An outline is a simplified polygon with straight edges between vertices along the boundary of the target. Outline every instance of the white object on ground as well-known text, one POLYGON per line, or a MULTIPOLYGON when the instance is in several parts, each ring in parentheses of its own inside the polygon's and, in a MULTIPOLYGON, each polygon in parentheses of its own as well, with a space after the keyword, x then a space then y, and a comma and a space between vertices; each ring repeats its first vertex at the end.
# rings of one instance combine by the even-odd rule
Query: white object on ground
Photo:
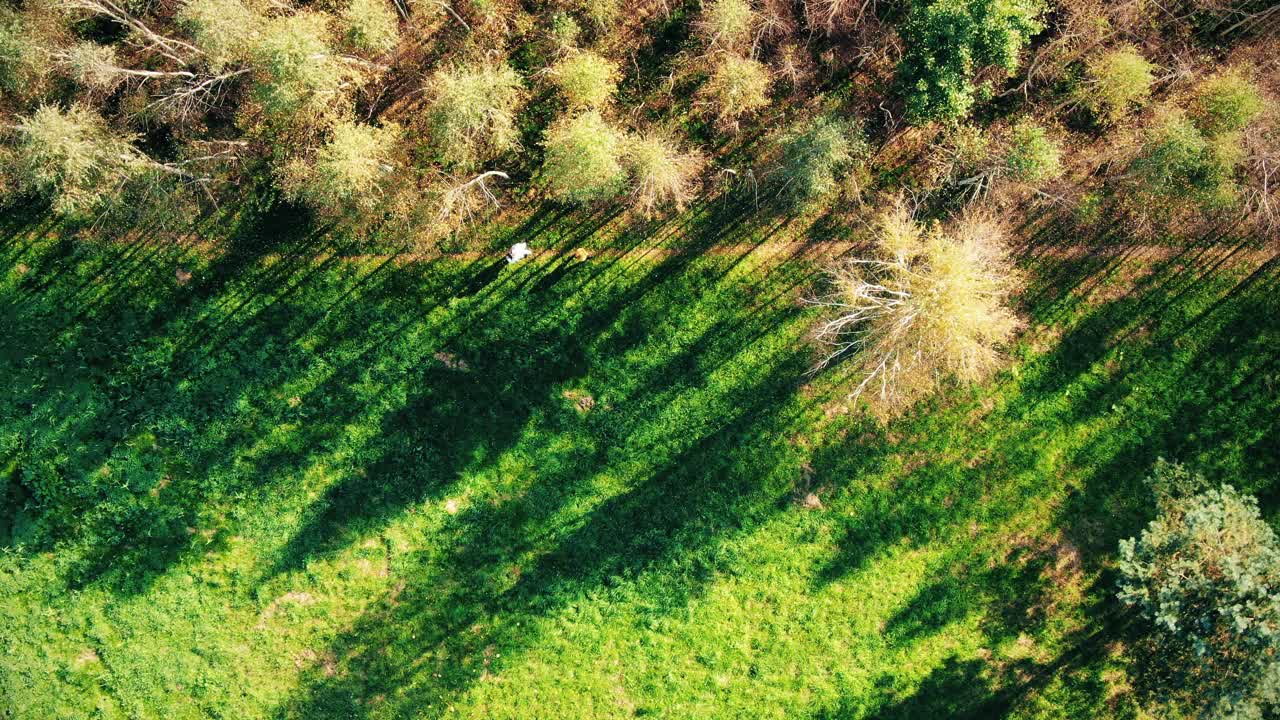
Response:
POLYGON ((531 251, 526 242, 520 242, 511 246, 511 248, 506 258, 509 265, 520 261, 531 255, 531 251))

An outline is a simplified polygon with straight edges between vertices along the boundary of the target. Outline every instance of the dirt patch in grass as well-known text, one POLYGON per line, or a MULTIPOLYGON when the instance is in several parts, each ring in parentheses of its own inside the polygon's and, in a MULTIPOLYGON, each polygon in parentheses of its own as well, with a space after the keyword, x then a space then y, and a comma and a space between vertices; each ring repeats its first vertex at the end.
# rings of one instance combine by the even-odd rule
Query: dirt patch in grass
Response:
POLYGON ((596 401, 593 396, 584 391, 576 390, 566 390, 561 394, 565 399, 571 402, 575 410, 584 414, 592 410, 596 405, 596 401))
POLYGON ((255 628, 259 630, 265 629, 267 621, 277 615, 282 608, 288 605, 292 605, 304 607, 314 604, 315 600, 311 594, 306 592, 290 591, 273 600, 262 612, 255 628))

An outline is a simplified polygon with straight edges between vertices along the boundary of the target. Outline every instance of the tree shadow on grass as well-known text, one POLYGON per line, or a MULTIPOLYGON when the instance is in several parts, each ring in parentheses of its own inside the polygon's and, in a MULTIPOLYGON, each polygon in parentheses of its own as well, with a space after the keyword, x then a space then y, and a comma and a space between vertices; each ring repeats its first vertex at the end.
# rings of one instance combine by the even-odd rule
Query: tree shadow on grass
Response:
MULTIPOLYGON (((418 552, 393 594, 332 644, 329 655, 342 659, 335 674, 315 671, 280 715, 292 717, 355 717, 376 711, 397 716, 432 715, 483 677, 496 673, 537 639, 539 619, 591 594, 656 571, 669 579, 655 605, 680 608, 710 575, 717 538, 752 527, 785 505, 800 464, 782 437, 795 409, 790 402, 808 355, 791 340, 752 354, 753 345, 796 319, 795 306, 771 314, 743 306, 743 281, 724 281, 736 257, 702 261, 672 255, 645 272, 625 271, 630 280, 597 293, 577 285, 523 286, 528 299, 506 296, 520 310, 486 314, 474 334, 462 333, 449 342, 484 378, 441 404, 436 388, 426 387, 387 423, 363 464, 367 471, 332 489, 331 499, 286 549, 281 573, 299 569, 306 560, 344 547, 424 499, 440 500, 454 476, 503 472, 502 459, 541 458, 540 463, 496 495, 473 500, 448 522, 444 547, 418 552), (707 303, 712 322, 668 340, 674 329, 651 324, 678 297, 687 304, 707 303), (592 307, 580 316, 557 315, 548 329, 524 315, 522 303, 556 305, 561 291, 592 307), (558 389, 584 380, 594 383, 594 408, 575 409, 558 389), (638 352, 651 361, 604 367, 586 365, 638 352), (383 495, 379 489, 408 476, 406 495, 383 495), (414 453, 436 440, 445 443, 424 457, 414 453), (488 418, 489 405, 500 405, 501 418, 488 418), (459 412, 480 418, 444 422, 459 412)), ((583 274, 572 283, 600 283, 583 274)))
MULTIPOLYGON (((891 443, 862 447, 855 453, 838 444, 814 456, 815 475, 836 480, 890 475, 886 487, 860 488, 856 511, 848 522, 841 553, 819 575, 820 584, 832 581, 859 569, 889 541, 906 538, 919 546, 976 527, 998 524, 1057 485, 1041 483, 1037 478, 1046 452, 1054 451, 1054 438, 1044 437, 1044 427, 1083 427, 1110 412, 1116 390, 1130 386, 1123 379, 1094 381, 1084 390, 1074 386, 1140 327, 1170 314, 1172 307, 1192 306, 1205 297, 1207 283, 1218 283, 1240 246, 1221 248, 1212 238, 1159 260, 1146 275, 1115 298, 1094 298, 1096 308, 1085 307, 1048 355, 1037 357, 1015 382, 1003 381, 1005 387, 1017 385, 1007 404, 989 408, 974 400, 983 390, 953 393, 949 399, 927 399, 891 426, 891 443), (1203 250, 1219 247, 1206 268, 1203 250), (1001 479, 1002 487, 993 486, 992 478, 1001 479)), ((1097 289, 1082 282, 1096 273, 1112 274, 1118 267, 1085 257, 1076 261, 1084 267, 1060 270, 1073 280, 1061 286, 1037 275, 1053 292, 1045 291, 1029 314, 1043 316, 1045 306, 1060 306, 1068 295, 1081 304, 1097 289)), ((1135 340, 1129 357, 1164 359, 1167 349, 1144 340, 1135 340)))
MULTIPOLYGON (((671 257, 642 273, 616 273, 607 282, 600 279, 609 267, 567 274, 565 260, 509 268, 499 260, 436 300, 467 300, 457 305, 450 320, 420 343, 398 346, 399 338, 416 323, 414 319, 377 336, 382 339, 355 353, 343 352, 343 362, 326 381, 299 400, 302 406, 359 407, 349 390, 383 358, 393 355, 397 383, 415 389, 399 409, 383 418, 377 440, 359 453, 374 456, 358 476, 329 488, 306 528, 290 542, 273 574, 294 569, 320 548, 342 547, 346 524, 358 525, 393 514, 445 487, 478 451, 489 457, 506 449, 533 415, 550 411, 561 400, 547 398, 552 388, 585 371, 585 347, 627 307, 695 260, 685 255, 671 257), (577 303, 584 310, 556 315, 563 305, 577 303), (404 448, 412 447, 417 455, 404 456, 404 448), (395 462, 377 455, 395 455, 395 462), (461 361, 465 368, 447 367, 461 361), (633 278, 619 284, 618 277, 633 278)), ((341 416, 312 419, 307 425, 303 445, 322 449, 331 444, 334 429, 350 418, 341 416)), ((642 337, 635 334, 627 342, 636 344, 642 337)), ((321 352, 339 353, 336 347, 321 352)))
MULTIPOLYGON (((580 363, 562 364, 584 347, 566 328, 544 328, 532 334, 523 325, 619 267, 615 259, 591 264, 590 272, 543 264, 507 268, 500 260, 399 265, 389 258, 367 263, 341 260, 359 241, 312 226, 291 208, 268 202, 231 217, 202 218, 196 236, 214 225, 234 228, 220 249, 175 242, 137 227, 124 239, 92 243, 68 240, 6 245, 6 260, 28 265, 0 302, 12 325, 0 348, 12 384, 0 410, 13 420, 0 448, 7 481, 4 543, 29 550, 57 545, 73 549, 62 575, 72 587, 103 586, 126 595, 141 592, 183 557, 217 548, 228 533, 215 500, 267 488, 348 449, 343 436, 346 424, 368 422, 370 406, 397 402, 365 387, 380 382, 393 389, 407 377, 437 390, 379 421, 396 443, 426 423, 461 437, 498 429, 484 446, 498 453, 533 413, 546 410, 548 389, 580 371, 580 363), (462 380, 433 357, 434 353, 472 357, 473 372, 462 380), (490 318, 513 292, 533 299, 498 324, 490 318), (457 327, 433 327, 421 317, 462 299, 450 312, 457 327), (289 440, 264 450, 263 439, 291 425, 289 440), (294 399, 283 395, 285 387, 305 386, 294 399)), ((656 234, 687 232, 686 254, 661 262, 581 320, 584 342, 620 309, 695 262, 697 253, 743 227, 743 205, 732 198, 704 205, 705 212, 628 233, 638 247, 656 234)), ((549 233, 546 250, 566 250, 612 220, 617 210, 604 207, 585 214, 545 213, 532 219, 529 241, 549 233)), ((347 489, 337 504, 386 505, 386 497, 420 497, 434 485, 395 483, 383 493, 367 483, 347 489)), ((12 232, 28 238, 49 228, 19 224, 12 232)), ((451 446, 454 463, 480 447, 451 446)), ((322 531, 301 537, 295 545, 326 542, 322 531)), ((395 475, 394 469, 370 462, 383 481, 395 475)))
MULTIPOLYGON (((276 390, 315 370, 316 355, 290 344, 304 334, 351 338, 370 329, 341 320, 348 310, 365 320, 386 305, 368 300, 393 291, 391 265, 339 267, 332 255, 344 245, 317 231, 302 235, 230 242, 230 250, 213 256, 183 244, 141 240, 124 243, 47 242, 26 254, 31 266, 3 301, 13 322, 0 347, 11 384, 2 410, 11 419, 0 456, 10 463, 4 542, 30 550, 57 544, 75 559, 62 570, 72 588, 100 584, 122 593, 140 592, 183 556, 211 548, 206 510, 212 500, 262 482, 239 471, 245 458, 275 423, 262 406, 277 403, 276 390), (176 276, 175 268, 191 271, 189 281, 176 276)), ((444 294, 467 273, 464 267, 419 290, 444 294)), ((274 467, 282 472, 309 455, 304 451, 274 467)), ((262 232, 276 225, 248 223, 242 232, 262 232)))
POLYGON ((1280 381, 1280 299, 1274 291, 1280 281, 1280 256, 1257 266, 1246 278, 1201 278, 1184 305, 1168 304, 1161 307, 1160 320, 1146 329, 1146 352, 1131 362, 1131 370, 1089 396, 1079 412, 1115 412, 1125 416, 1124 432, 1101 445, 1084 448, 1072 462, 1096 468, 1081 491, 1072 495, 1061 513, 1066 527, 1078 527, 1081 544, 1102 553, 1113 549, 1120 538, 1136 534, 1151 512, 1142 481, 1159 456, 1186 463, 1204 472, 1214 482, 1226 483, 1259 497, 1265 513, 1276 513, 1280 481, 1280 397, 1275 390, 1280 381), (1153 396, 1143 383, 1162 389, 1164 393, 1153 396), (1109 523, 1096 522, 1096 518, 1111 518, 1109 523))
MULTIPOLYGON (((1069 649, 1051 660, 1026 660, 1013 672, 989 677, 992 687, 971 697, 984 700, 970 709, 950 703, 946 685, 973 679, 982 667, 962 658, 938 669, 925 686, 881 713, 886 717, 906 717, 935 712, 981 717, 1003 713, 989 702, 1017 701, 1055 677, 1085 713, 1114 712, 1103 674, 1111 640, 1125 640, 1126 618, 1113 602, 1113 579, 1104 569, 1119 539, 1136 534, 1150 515, 1150 503, 1142 481, 1159 455, 1191 463, 1217 481, 1230 482, 1260 496, 1264 510, 1274 514, 1280 465, 1280 401, 1273 387, 1280 378, 1280 303, 1274 291, 1280 278, 1280 259, 1248 262, 1237 246, 1220 247, 1213 253, 1174 254, 1159 261, 1137 283, 1082 307, 1052 352, 1037 358, 997 385, 1012 391, 989 411, 964 403, 938 414, 927 404, 892 430, 898 439, 894 451, 852 459, 838 455, 814 460, 820 474, 842 477, 888 474, 890 495, 878 487, 861 489, 838 556, 818 574, 820 584, 854 573, 890 541, 902 537, 915 546, 982 533, 1050 495, 1058 496, 1043 543, 1053 547, 1033 553, 1028 572, 1012 570, 1006 557, 983 571, 979 556, 950 558, 940 566, 962 568, 924 587, 886 626, 887 638, 897 643, 934 633, 974 612, 1005 608, 982 624, 988 643, 1040 632, 1041 598, 1049 600, 1065 581, 1052 575, 1057 553, 1098 581, 1083 591, 1095 619, 1085 634, 1061 643, 1069 649), (959 424, 975 426, 978 433, 960 433, 959 424), (1004 603, 1000 598, 1019 598, 1023 608, 1004 603)), ((1034 539, 1013 535, 1006 541, 1015 552, 1023 547, 1034 539)), ((831 717, 862 716, 867 708, 849 706, 831 717)))
POLYGON ((398 591, 332 643, 329 653, 341 659, 337 673, 309 672, 305 687, 280 714, 287 717, 361 717, 374 711, 396 717, 433 716, 474 683, 500 671, 538 640, 538 620, 595 592, 634 582, 642 573, 658 572, 668 579, 655 603, 664 607, 684 607, 690 594, 714 572, 714 562, 698 561, 721 534, 746 530, 776 508, 789 487, 757 485, 730 464, 743 439, 769 432, 767 401, 778 398, 757 388, 742 388, 738 415, 644 475, 631 487, 582 515, 555 522, 555 516, 586 491, 579 484, 601 474, 626 469, 609 448, 578 448, 559 458, 565 471, 544 473, 516 499, 462 511, 444 559, 435 560, 426 552, 420 566, 411 567, 398 591))
MULTIPOLYGON (((975 436, 989 446, 965 450, 937 440, 962 436, 949 427, 973 420, 957 412, 927 413, 928 402, 898 427, 905 437, 894 453, 921 456, 922 465, 895 482, 893 502, 871 504, 852 524, 845 545, 848 550, 823 576, 832 580, 861 566, 880 538, 910 531, 911 527, 960 527, 971 522, 992 523, 1015 509, 1012 504, 999 508, 986 496, 965 488, 981 487, 990 476, 1033 480, 1043 453, 1055 449, 1055 438, 1042 436, 1044 427, 1085 428, 1122 412, 1125 423, 1070 456, 1071 467, 1086 471, 1092 483, 1073 496, 1073 502, 1102 503, 1077 519, 1095 515, 1117 520, 1117 493, 1128 498, 1128 524, 1146 508, 1140 497, 1141 479, 1159 454, 1182 458, 1207 455, 1215 448, 1229 448, 1238 462, 1252 466, 1244 483, 1256 492, 1264 490, 1276 474, 1274 393, 1255 392, 1274 380, 1276 303, 1272 292, 1277 270, 1267 262, 1245 280, 1221 267, 1197 270, 1172 260, 1131 290, 1090 310, 1061 337, 1055 350, 1022 370, 1010 402, 989 416, 978 414, 983 425, 1000 429, 997 439, 975 436), (973 452, 971 467, 960 458, 938 459, 973 452), (1201 348, 1193 354, 1179 348, 1201 348)), ((837 454, 822 473, 853 478, 882 468, 883 456, 867 455, 851 460, 837 454)), ((1041 491, 1032 482, 1028 489, 1032 497, 1041 491)))
MULTIPOLYGON (((1054 684, 1062 688, 1055 704, 1061 713, 1074 717, 1124 716, 1130 709, 1123 698, 1112 694, 1104 674, 1115 643, 1132 640, 1132 630, 1127 617, 1105 604, 1089 606, 1089 621, 1062 641, 1063 651, 1049 657, 994 658, 986 648, 978 657, 949 656, 918 684, 904 691, 896 689, 904 683, 898 678, 888 673, 877 683, 882 700, 878 707, 855 709, 847 706, 816 717, 827 718, 871 717, 876 719, 927 717, 994 718, 1007 716, 1054 684)), ((1034 648, 1032 628, 1015 613, 1003 612, 982 624, 988 648, 1009 642, 1034 648)), ((905 623, 918 613, 931 614, 929 603, 948 594, 935 583, 930 585, 894 618, 905 623)), ((976 609, 991 598, 981 598, 966 608, 947 610, 953 615, 976 609)), ((1012 604, 1022 605, 1020 597, 1012 604)), ((1036 573, 1017 573, 1032 576, 1036 573)))

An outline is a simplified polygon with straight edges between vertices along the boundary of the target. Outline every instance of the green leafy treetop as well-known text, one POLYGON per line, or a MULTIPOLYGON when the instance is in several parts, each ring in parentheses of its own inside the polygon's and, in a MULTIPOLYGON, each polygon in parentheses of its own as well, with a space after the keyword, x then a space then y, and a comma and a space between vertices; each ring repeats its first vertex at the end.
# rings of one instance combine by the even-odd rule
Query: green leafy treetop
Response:
POLYGON ((375 54, 385 53, 395 48, 399 39, 399 30, 396 16, 387 0, 352 0, 342 14, 346 41, 356 49, 375 54))
POLYGON ((622 190, 626 176, 620 160, 624 146, 624 137, 606 122, 597 111, 593 110, 558 120, 547 130, 543 175, 552 196, 565 201, 583 203, 615 196, 622 190))
POLYGON ((906 111, 909 122, 920 123, 936 120, 955 121, 967 115, 975 100, 975 76, 985 68, 995 68, 1009 75, 1017 68, 1021 51, 1031 38, 1044 28, 1039 19, 1045 7, 1040 0, 933 0, 915 3, 901 32, 906 45, 906 51, 898 68, 899 79, 906 94, 906 111))
POLYGON ((784 135, 780 139, 781 161, 776 176, 780 196, 793 203, 803 203, 828 195, 836 186, 838 172, 867 151, 867 145, 856 122, 821 115, 784 135))
POLYGON ((12 160, 13 172, 18 187, 45 197, 51 202, 54 212, 65 217, 81 216, 101 209, 120 196, 126 184, 146 173, 150 164, 125 138, 114 133, 100 116, 82 105, 74 104, 64 111, 52 106, 42 106, 16 126, 17 141, 12 160))
POLYGON ((192 34, 194 42, 205 54, 206 62, 215 71, 247 60, 266 20, 242 0, 191 0, 180 8, 177 18, 179 24, 192 34))
POLYGON ((1080 99, 1098 118, 1105 122, 1114 123, 1126 116, 1134 107, 1144 104, 1148 98, 1154 81, 1154 66, 1149 62, 1133 47, 1125 46, 1093 56, 1086 64, 1086 80, 1079 88, 1080 99))
POLYGON ((751 45, 752 37, 758 17, 747 0, 710 0, 703 4, 703 9, 696 26, 699 33, 711 47, 737 52, 745 51, 751 45))
POLYGON ((1149 481, 1157 495, 1157 516, 1138 537, 1121 541, 1119 599, 1149 621, 1162 672, 1160 694, 1171 702, 1208 718, 1262 718, 1266 709, 1276 710, 1280 685, 1280 543, 1270 526, 1262 519, 1255 499, 1227 486, 1206 490, 1203 478, 1178 465, 1161 460, 1149 481))
POLYGON ((270 20, 254 50, 254 55, 261 74, 254 88, 254 97, 261 105, 268 117, 297 124, 317 126, 337 117, 346 106, 342 86, 356 74, 355 70, 334 53, 327 42, 329 18, 322 14, 304 11, 270 20))
POLYGON ((1236 200, 1237 190, 1234 180, 1236 169, 1243 160, 1243 151, 1237 133, 1228 133, 1214 137, 1206 137, 1183 111, 1169 108, 1146 134, 1140 155, 1133 161, 1132 170, 1142 192, 1176 201, 1188 199, 1205 208, 1230 206, 1236 200))
POLYGON ((1046 128, 1032 121, 1022 120, 1015 125, 1010 133, 1004 159, 1005 168, 1009 175, 1017 180, 1034 183, 1057 178, 1063 174, 1061 147, 1050 136, 1046 128))
POLYGON ((1208 134, 1242 131, 1265 110, 1266 102, 1262 90, 1237 68, 1211 77, 1201 82, 1196 91, 1196 123, 1208 134))
POLYGON ((458 66, 438 71, 432 78, 432 97, 427 113, 427 123, 432 142, 446 164, 469 168, 517 146, 519 131, 516 126, 515 115, 523 96, 523 86, 519 74, 506 64, 487 63, 475 66, 458 66))
POLYGON ((312 161, 296 160, 287 165, 282 178, 282 184, 289 198, 304 202, 324 215, 341 215, 350 211, 367 211, 378 207, 386 193, 387 186, 394 178, 400 132, 397 126, 376 127, 350 122, 342 122, 335 126, 331 138, 317 151, 312 161))
POLYGON ((613 98, 621 75, 617 64, 593 52, 583 51, 571 53, 554 65, 551 70, 552 79, 563 95, 571 109, 604 108, 613 98))

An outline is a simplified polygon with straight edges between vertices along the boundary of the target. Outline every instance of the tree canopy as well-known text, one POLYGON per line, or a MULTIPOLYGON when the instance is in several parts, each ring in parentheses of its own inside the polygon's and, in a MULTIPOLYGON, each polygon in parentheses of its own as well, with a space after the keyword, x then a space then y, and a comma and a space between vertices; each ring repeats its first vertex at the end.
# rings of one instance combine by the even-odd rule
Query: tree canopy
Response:
POLYGON ((1021 52, 1033 36, 1043 29, 1041 18, 1045 8, 1039 0, 923 0, 912 4, 902 34, 906 42, 906 50, 898 68, 899 81, 905 94, 907 118, 914 122, 935 120, 956 121, 969 113, 978 94, 990 92, 992 80, 983 80, 978 76, 989 69, 1000 78, 1009 76, 1018 68, 1021 52))

